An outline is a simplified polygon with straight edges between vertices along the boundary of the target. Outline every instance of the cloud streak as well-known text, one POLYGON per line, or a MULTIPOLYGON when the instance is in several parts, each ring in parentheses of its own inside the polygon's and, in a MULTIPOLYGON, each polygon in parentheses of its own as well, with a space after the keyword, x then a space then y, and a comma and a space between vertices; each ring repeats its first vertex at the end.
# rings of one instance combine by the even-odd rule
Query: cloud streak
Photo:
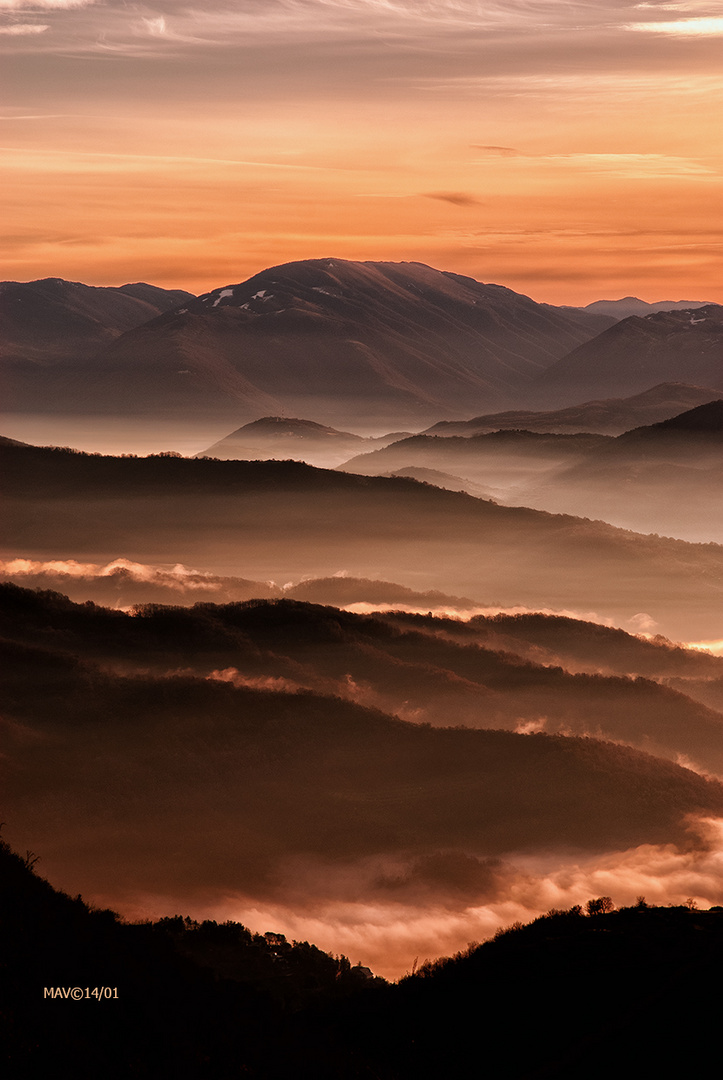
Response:
POLYGON ((39 34, 45 32, 50 28, 48 24, 27 24, 18 23, 7 26, 0 26, 0 34, 12 36, 21 36, 39 34))
POLYGON ((627 24, 624 28, 631 31, 676 36, 691 36, 702 37, 723 35, 723 17, 700 17, 672 21, 650 22, 644 22, 627 24))
POLYGON ((0 0, 0 11, 10 11, 27 9, 49 11, 64 11, 93 6, 97 0, 0 0))

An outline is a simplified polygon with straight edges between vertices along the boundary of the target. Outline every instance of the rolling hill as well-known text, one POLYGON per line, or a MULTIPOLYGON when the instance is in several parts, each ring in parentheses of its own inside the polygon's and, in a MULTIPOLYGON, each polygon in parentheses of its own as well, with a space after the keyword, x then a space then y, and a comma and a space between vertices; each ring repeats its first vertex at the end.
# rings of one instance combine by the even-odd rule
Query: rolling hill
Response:
MULTIPOLYGON (((303 906, 364 899, 397 908, 439 903, 459 909, 503 898, 519 876, 519 856, 558 852, 561 858, 620 851, 646 844, 691 845, 690 817, 723 815, 723 785, 675 764, 615 743, 589 738, 413 724, 338 696, 290 688, 281 681, 245 685, 172 670, 174 640, 190 628, 182 613, 171 609, 135 619, 142 637, 160 633, 169 647, 167 671, 119 674, 104 662, 77 659, 61 635, 38 646, 3 640, 4 752, 4 811, 14 843, 39 851, 56 884, 126 910, 143 894, 196 911, 221 896, 235 897, 237 904, 303 906)), ((135 633, 128 616, 89 609, 66 613, 76 624, 108 636, 115 621, 117 657, 126 653, 135 633)), ((272 627, 261 610, 244 607, 222 614, 228 632, 235 630, 237 655, 259 653, 261 641, 248 638, 255 621, 270 634, 272 627)), ((328 634, 339 614, 311 612, 318 629, 328 634)), ((290 637, 297 641, 300 624, 283 611, 290 637)), ((195 613, 196 624, 219 636, 221 625, 203 627, 203 612, 195 613)), ((335 653, 317 637, 315 648, 335 653)), ((46 611, 59 601, 45 597, 46 611)), ((364 635, 355 646, 364 653, 364 635)))
POLYGON ((470 436, 505 429, 567 434, 581 432, 617 435, 644 424, 653 424, 715 399, 718 395, 716 391, 683 383, 671 382, 660 384, 631 397, 596 400, 552 411, 517 410, 480 416, 466 421, 441 421, 420 434, 470 436))
POLYGON ((261 460, 268 459, 288 459, 303 460, 310 464, 325 467, 333 467, 344 462, 352 454, 379 448, 397 440, 407 433, 394 433, 378 438, 365 438, 307 420, 275 416, 262 418, 243 426, 196 455, 198 457, 215 457, 221 459, 261 460))
MULTIPOLYGON (((447 620, 361 615, 289 600, 257 600, 222 606, 205 604, 186 610, 154 606, 131 615, 69 603, 57 594, 38 595, 0 584, 0 635, 18 645, 61 648, 124 673, 181 671, 220 679, 235 685, 332 695, 420 723, 594 736, 611 739, 674 761, 685 759, 723 778, 723 715, 649 679, 641 678, 634 662, 638 652, 653 675, 672 671, 704 684, 723 678, 723 660, 661 645, 635 648, 637 639, 622 635, 629 677, 587 671, 569 674, 540 651, 533 661, 528 648, 494 621, 474 619, 456 633, 447 620)), ((603 630, 580 623, 581 640, 597 643, 602 667, 611 648, 603 630)), ((556 627, 540 616, 539 636, 554 647, 556 627)))
POLYGON ((398 441, 382 449, 354 457, 339 468, 366 475, 394 475, 410 468, 446 471, 459 478, 458 488, 472 492, 484 486, 495 499, 511 504, 602 519, 621 527, 701 542, 723 540, 723 522, 720 511, 723 477, 723 403, 710 401, 660 423, 637 428, 616 437, 575 434, 550 434, 513 430, 466 436, 425 434, 398 441))
POLYGON ((655 627, 673 639, 698 640, 719 636, 723 549, 716 544, 695 544, 626 532, 600 522, 504 506, 401 478, 368 477, 314 468, 301 463, 224 461, 166 456, 115 458, 52 449, 0 446, 5 507, 1 547, 6 556, 36 559, 78 559, 107 563, 120 557, 141 563, 178 562, 217 574, 238 576, 256 581, 283 581, 327 577, 343 571, 355 577, 396 581, 418 591, 436 589, 451 595, 476 597, 489 606, 596 612, 622 625, 655 627))

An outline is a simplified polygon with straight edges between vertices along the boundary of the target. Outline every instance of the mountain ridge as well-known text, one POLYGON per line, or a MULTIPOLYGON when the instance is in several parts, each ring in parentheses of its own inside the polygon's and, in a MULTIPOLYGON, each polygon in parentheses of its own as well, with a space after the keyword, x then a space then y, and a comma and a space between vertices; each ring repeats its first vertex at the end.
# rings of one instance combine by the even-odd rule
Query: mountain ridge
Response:
MULTIPOLYGON (((345 426, 362 416, 374 423, 430 422, 473 400, 499 401, 601 328, 600 317, 544 306, 510 289, 415 263, 356 262, 319 258, 267 268, 244 282, 219 288, 129 330, 97 352, 91 365, 69 367, 67 385, 77 411, 146 413, 159 408, 175 413, 209 411, 242 419, 284 412, 319 416, 324 423, 345 426)), ((64 406, 59 383, 45 405, 56 410, 64 406)))

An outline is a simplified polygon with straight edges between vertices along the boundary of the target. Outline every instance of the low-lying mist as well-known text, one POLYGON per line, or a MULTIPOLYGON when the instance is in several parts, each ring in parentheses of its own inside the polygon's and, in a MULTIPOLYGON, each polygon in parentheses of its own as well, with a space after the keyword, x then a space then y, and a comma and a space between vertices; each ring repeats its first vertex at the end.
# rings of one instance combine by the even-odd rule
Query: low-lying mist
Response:
POLYGON ((224 461, 167 457, 124 459, 6 446, 2 448, 5 516, 1 551, 6 559, 21 555, 34 561, 69 560, 107 564, 121 556, 133 563, 164 564, 172 552, 174 561, 222 577, 238 577, 257 582, 326 578, 336 569, 356 578, 395 581, 418 593, 431 591, 474 600, 483 608, 591 611, 622 626, 643 615, 649 629, 683 641, 720 637, 720 598, 723 587, 723 548, 625 532, 597 522, 500 505, 402 478, 367 477, 312 468, 301 463, 224 461))
POLYGON ((379 860, 341 866, 291 860, 284 876, 284 900, 207 892, 105 893, 83 894, 93 902, 118 909, 128 918, 152 918, 173 911, 199 919, 234 920, 261 932, 271 928, 293 940, 308 940, 335 954, 340 952, 389 979, 397 979, 425 960, 451 954, 493 936, 498 929, 529 920, 552 909, 566 909, 601 895, 611 896, 617 906, 633 905, 642 895, 649 905, 680 905, 692 900, 702 908, 723 903, 723 861, 720 818, 691 820, 692 846, 648 844, 595 856, 553 850, 530 856, 513 856, 503 863, 456 852, 437 852, 416 860, 379 860))

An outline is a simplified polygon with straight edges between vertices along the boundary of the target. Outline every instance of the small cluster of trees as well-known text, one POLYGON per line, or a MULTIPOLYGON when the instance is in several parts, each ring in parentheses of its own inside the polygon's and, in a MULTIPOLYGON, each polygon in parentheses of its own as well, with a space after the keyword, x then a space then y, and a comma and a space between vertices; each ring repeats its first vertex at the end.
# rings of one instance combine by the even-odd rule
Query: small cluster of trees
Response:
POLYGON ((588 900, 585 906, 585 910, 588 916, 594 916, 608 913, 614 910, 615 905, 610 896, 603 896, 596 898, 592 898, 588 900))

